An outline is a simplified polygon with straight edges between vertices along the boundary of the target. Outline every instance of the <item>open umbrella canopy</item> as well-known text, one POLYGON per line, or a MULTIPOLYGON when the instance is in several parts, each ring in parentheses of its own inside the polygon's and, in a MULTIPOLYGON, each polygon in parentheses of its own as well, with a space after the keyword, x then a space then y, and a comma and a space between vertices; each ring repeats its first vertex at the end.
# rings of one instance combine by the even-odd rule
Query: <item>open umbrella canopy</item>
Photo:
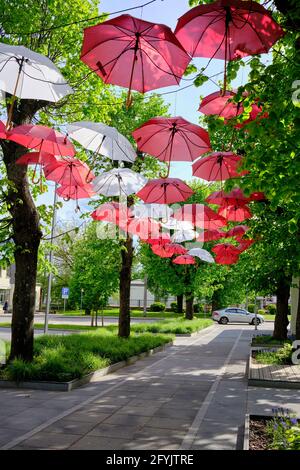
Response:
POLYGON ((32 99, 56 102, 66 95, 73 92, 72 88, 67 84, 60 72, 50 59, 23 46, 12 46, 4 43, 0 43, 0 89, 14 96, 24 99, 32 99))
POLYGON ((51 154, 44 152, 30 152, 23 155, 19 158, 17 159, 16 163, 20 165, 44 165, 53 164, 58 161, 57 157, 51 154))
POLYGON ((169 27, 161 24, 157 24, 146 21, 125 14, 97 25, 85 28, 83 44, 81 54, 81 60, 85 63, 101 77, 104 82, 128 88, 129 92, 135 90, 142 93, 159 88, 179 84, 180 80, 190 61, 190 58, 169 27))
POLYGON ((68 125, 67 129, 69 137, 79 143, 86 149, 98 154, 108 157, 114 160, 132 162, 136 159, 136 153, 132 145, 127 138, 126 138, 113 127, 108 126, 104 124, 87 121, 80 121, 68 125))
POLYGON ((180 221, 186 221, 190 222, 194 226, 204 229, 212 230, 213 229, 217 229, 226 225, 226 220, 221 216, 216 213, 209 207, 203 204, 185 204, 177 210, 174 214, 174 218, 180 221))
POLYGON ((238 248, 239 252, 241 253, 245 251, 255 243, 255 240, 253 239, 238 239, 238 240, 240 243, 237 248, 238 248))
POLYGON ((237 225, 224 234, 225 237, 235 237, 238 239, 239 239, 245 235, 245 234, 249 229, 249 227, 245 225, 237 225))
POLYGON ((192 223, 188 221, 181 221, 176 219, 172 217, 167 221, 164 224, 162 221, 161 225, 162 227, 167 229, 169 230, 182 231, 189 230, 193 230, 194 227, 192 223))
POLYGON ((221 239, 225 237, 226 235, 226 233, 220 230, 216 229, 212 229, 208 230, 205 230, 199 234, 198 238, 195 240, 198 242, 203 242, 201 243, 212 241, 216 241, 221 239))
POLYGON ((164 117, 157 117, 151 119, 135 130, 132 134, 137 143, 138 149, 155 157, 162 161, 192 161, 201 155, 211 150, 210 145, 210 139, 207 131, 200 127, 187 121, 181 117, 168 118, 164 117))
POLYGON ((175 243, 182 243, 188 241, 196 240, 198 235, 198 232, 194 230, 176 230, 172 236, 171 237, 172 242, 175 243))
POLYGON ((284 35, 284 31, 274 20, 271 13, 258 3, 253 1, 229 0, 219 0, 207 5, 200 5, 190 10, 179 19, 175 32, 178 39, 191 56, 221 59, 226 60, 233 60, 255 54, 267 53, 274 43, 284 35))
POLYGON ((75 200, 81 199, 90 198, 96 194, 93 190, 92 186, 90 184, 86 184, 84 185, 74 185, 70 186, 66 185, 60 186, 56 191, 58 195, 66 200, 74 199, 75 200))
POLYGON ((238 188, 234 188, 230 193, 226 193, 223 191, 218 191, 214 192, 207 197, 205 201, 210 204, 213 204, 222 206, 233 205, 238 206, 242 206, 248 203, 251 200, 248 198, 246 198, 242 190, 238 188))
POLYGON ((64 135, 53 129, 42 125, 25 124, 16 127, 7 132, 7 139, 30 149, 34 149, 40 152, 44 152, 58 156, 74 156, 76 152, 73 145, 64 135))
POLYGON ((152 245, 159 245, 164 246, 165 244, 169 244, 171 243, 171 239, 169 234, 165 232, 160 232, 157 236, 153 237, 150 237, 150 236, 146 239, 142 240, 146 243, 152 245))
POLYGON ((153 253, 163 258, 170 258, 175 255, 183 255, 187 253, 187 251, 183 246, 179 244, 171 243, 172 244, 158 245, 156 244, 151 247, 153 253))
POLYGON ((126 232, 132 235, 138 236, 141 240, 145 241, 151 238, 160 238, 160 224, 156 221, 152 219, 148 218, 140 219, 133 218, 129 218, 125 223, 122 221, 119 222, 119 227, 126 232))
POLYGON ((239 260, 239 255, 228 255, 224 254, 226 255, 220 255, 216 256, 215 260, 216 264, 225 265, 231 265, 236 264, 239 260))
POLYGON ((186 254, 187 255, 183 255, 176 257, 177 258, 173 259, 173 263, 175 264, 182 265, 195 265, 196 263, 196 262, 193 256, 186 254))
POLYGON ((200 104, 199 111, 206 115, 217 115, 224 118, 228 120, 234 118, 243 113, 243 107, 240 103, 236 103, 231 100, 237 95, 231 91, 227 91, 224 93, 217 91, 205 97, 200 104))
POLYGON ((135 217, 137 218, 141 218, 148 217, 156 219, 161 219, 168 220, 171 215, 173 214, 173 211, 168 205, 164 204, 146 204, 138 203, 140 204, 135 204, 132 209, 135 217))
POLYGON ((134 217, 131 209, 124 204, 121 204, 117 202, 108 202, 110 203, 105 203, 97 207, 97 209, 92 212, 91 217, 95 220, 100 221, 104 221, 112 223, 118 225, 123 222, 124 224, 130 217, 134 217))
POLYGON ((193 190, 181 180, 176 178, 161 178, 155 179, 149 181, 136 195, 145 202, 149 203, 170 204, 178 202, 182 202, 189 198, 193 194, 193 190))
POLYGON ((73 187, 84 186, 91 182, 94 176, 87 164, 73 157, 66 157, 58 159, 52 163, 47 164, 43 168, 46 179, 54 181, 59 184, 63 186, 68 186, 73 187))
POLYGON ((199 248, 194 248, 188 251, 189 256, 190 255, 195 257, 195 256, 199 258, 203 261, 210 263, 214 263, 215 261, 212 255, 206 250, 199 248))
POLYGON ((233 264, 237 262, 239 257, 240 253, 239 249, 233 245, 228 243, 222 243, 224 244, 219 244, 213 247, 212 250, 217 256, 215 260, 217 264, 233 264))
POLYGON ((6 139, 7 137, 7 130, 5 125, 1 120, 0 123, 0 139, 6 139))
POLYGON ((193 175, 205 180, 210 181, 224 181, 231 178, 235 178, 240 177, 248 173, 246 170, 239 170, 240 166, 242 162, 242 157, 238 156, 231 152, 213 152, 213 153, 194 162, 192 166, 193 170, 193 175))
POLYGON ((147 183, 147 179, 142 175, 131 170, 126 168, 119 168, 117 169, 113 169, 98 176, 94 179, 93 183, 94 191, 100 194, 107 196, 128 196, 137 192, 147 183))
POLYGON ((218 211, 218 214, 223 217, 228 221, 237 222, 243 222, 243 221, 252 217, 252 214, 248 206, 242 205, 244 206, 238 205, 227 205, 225 206, 221 206, 218 211))

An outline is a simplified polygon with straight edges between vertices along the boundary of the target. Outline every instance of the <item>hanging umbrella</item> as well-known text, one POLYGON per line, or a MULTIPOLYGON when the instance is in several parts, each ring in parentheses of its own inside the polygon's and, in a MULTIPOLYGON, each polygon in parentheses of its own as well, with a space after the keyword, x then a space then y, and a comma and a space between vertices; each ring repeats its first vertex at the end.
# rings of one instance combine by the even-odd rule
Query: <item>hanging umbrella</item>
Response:
POLYGON ((30 152, 23 155, 19 158, 16 160, 16 164, 23 165, 47 165, 51 163, 52 164, 58 161, 58 159, 54 155, 44 152, 30 152))
POLYGON ((173 261, 174 264, 183 265, 195 265, 196 263, 196 262, 193 256, 186 254, 187 255, 182 255, 175 258, 173 261))
POLYGON ((235 237, 238 239, 239 239, 245 235, 245 234, 249 229, 249 227, 245 225, 237 225, 231 229, 226 233, 224 235, 226 238, 231 237, 235 237))
POLYGON ((178 85, 183 74, 191 59, 168 26, 152 23, 125 14, 102 23, 98 25, 85 28, 81 59, 85 63, 101 77, 104 82, 124 87, 129 89, 127 103, 130 104, 131 90, 135 90, 144 93, 151 90, 172 85, 178 85))
POLYGON ((174 214, 174 218, 180 221, 187 221, 192 223, 192 225, 203 229, 209 229, 207 230, 217 229, 226 225, 226 220, 221 216, 215 213, 212 209, 207 206, 203 204, 185 204, 177 210, 174 214))
POLYGON ((218 191, 214 192, 207 197, 205 201, 210 204, 220 205, 225 206, 229 205, 242 206, 248 203, 250 199, 245 197, 245 196, 242 190, 238 188, 234 189, 229 193, 225 193, 224 191, 218 191))
POLYGON ((228 205, 226 206, 221 206, 218 211, 218 214, 223 217, 228 221, 237 222, 243 222, 243 221, 252 217, 252 214, 248 206, 242 205, 244 206, 236 205, 228 205))
POLYGON ((245 126, 251 122, 258 120, 259 121, 262 119, 268 118, 270 113, 264 112, 262 107, 256 103, 255 102, 252 106, 248 119, 247 119, 240 123, 235 124, 234 128, 241 129, 245 127, 245 126))
POLYGON ((162 117, 157 117, 151 119, 135 130, 132 134, 136 141, 139 150, 156 157, 162 161, 192 161, 201 155, 211 150, 210 145, 210 139, 207 131, 200 127, 187 121, 181 117, 168 118, 162 117))
POLYGON ((134 205, 132 209, 135 217, 138 218, 149 217, 155 219, 163 219, 167 220, 170 218, 173 213, 173 211, 168 205, 164 204, 140 204, 142 203, 134 205))
POLYGON ((59 196, 63 198, 67 201, 71 199, 77 200, 80 199, 90 198, 95 195, 95 194, 91 185, 90 184, 86 184, 84 185, 60 186, 56 191, 58 195, 59 196))
POLYGON ((0 139, 6 139, 7 137, 7 132, 5 124, 1 121, 0 122, 0 139))
POLYGON ((247 250, 250 246, 255 243, 255 240, 251 239, 247 239, 243 240, 239 239, 240 243, 237 248, 241 254, 242 252, 247 250))
POLYGON ((26 124, 15 127, 12 131, 7 132, 7 139, 15 142, 25 147, 41 152, 45 152, 53 155, 62 156, 74 156, 76 152, 73 145, 64 135, 53 129, 46 126, 29 124, 26 124))
POLYGON ((262 192, 255 192, 251 194, 249 199, 251 200, 249 201, 266 201, 267 199, 264 193, 262 192))
POLYGON ((195 256, 199 258, 203 261, 210 263, 214 263, 215 261, 211 254, 206 250, 199 248, 194 248, 188 251, 189 256, 190 255, 195 257, 195 256))
POLYGON ((243 176, 249 172, 245 170, 239 172, 239 168, 242 162, 242 158, 240 156, 236 155, 231 152, 215 152, 211 154, 198 160, 192 165, 193 171, 193 175, 208 181, 223 181, 232 178, 237 178, 243 176))
POLYGON ((237 95, 231 91, 226 91, 224 95, 221 91, 217 91, 205 97, 200 104, 199 111, 206 115, 217 115, 226 119, 229 120, 236 117, 242 113, 243 113, 243 107, 240 103, 236 103, 231 100, 237 95))
POLYGON ((222 256, 216 256, 215 260, 216 264, 225 265, 231 265, 236 264, 239 260, 239 256, 229 255, 226 255, 222 256))
POLYGON ((172 178, 162 178, 158 179, 154 179, 149 181, 136 195, 146 203, 152 203, 171 204, 177 202, 182 202, 189 198, 193 194, 193 190, 180 179, 172 178))
POLYGON ((240 253, 239 249, 231 244, 225 243, 223 244, 219 244, 213 247, 212 250, 217 256, 216 256, 215 260, 217 264, 233 264, 237 262, 239 258, 240 253))
POLYGON ((94 176, 87 164, 73 157, 64 157, 66 158, 57 159, 55 162, 45 165, 43 169, 46 179, 54 181, 63 186, 74 187, 84 186, 88 183, 90 183, 94 176))
POLYGON ((212 241, 216 241, 221 239, 225 237, 226 236, 225 232, 223 232, 217 229, 211 229, 209 230, 205 230, 201 233, 199 235, 197 239, 195 240, 198 242, 203 242, 201 243, 212 241))
POLYGON ((93 152, 110 158, 114 160, 132 162, 136 159, 136 153, 133 147, 129 141, 113 127, 108 126, 104 124, 86 121, 80 121, 68 125, 67 129, 69 137, 81 144, 84 148, 93 152))
POLYGON ((125 231, 133 235, 139 236, 140 240, 146 240, 150 238, 156 238, 160 236, 160 224, 156 221, 149 218, 141 219, 137 219, 133 218, 128 220, 126 226, 122 226, 122 224, 118 225, 125 231))
POLYGON ((151 248, 154 254, 155 254, 163 258, 170 258, 175 255, 183 255, 187 253, 187 251, 184 247, 179 244, 171 243, 173 244, 167 244, 162 246, 157 244, 152 246, 151 248))
POLYGON ((169 220, 164 223, 161 223, 161 226, 166 229, 178 231, 178 230, 182 231, 189 230, 193 230, 193 225, 191 222, 187 221, 181 221, 174 218, 170 218, 169 220))
POLYGON ((112 223, 119 225, 120 221, 126 222, 130 217, 133 217, 133 212, 132 214, 131 208, 127 207, 125 204, 121 204, 117 202, 108 202, 110 203, 105 203, 97 207, 97 209, 92 212, 91 217, 95 220, 100 221, 104 221, 112 223))
POLYGON ((161 232, 155 237, 150 237, 144 240, 143 241, 148 244, 153 245, 157 244, 163 246, 166 244, 170 244, 171 243, 171 239, 169 234, 165 232, 161 232))
POLYGON ((186 241, 196 240, 198 235, 198 232, 194 230, 178 230, 172 235, 171 239, 173 243, 182 243, 186 241))
POLYGON ((73 92, 72 88, 68 85, 58 69, 50 59, 23 46, 12 46, 4 43, 0 43, 0 89, 13 96, 9 111, 7 126, 8 127, 12 118, 13 105, 16 97, 23 99, 33 99, 53 102, 57 102, 63 97, 73 92))
POLYGON ((120 168, 116 169, 113 169, 98 176, 97 176, 93 182, 94 190, 98 193, 107 196, 121 196, 123 195, 128 196, 134 194, 138 191, 147 183, 147 179, 142 175, 131 170, 126 168, 120 168))
POLYGON ((224 88, 224 92, 226 89, 226 62, 249 56, 263 53, 267 53, 276 41, 283 37, 284 32, 272 17, 272 13, 256 2, 252 1, 230 0, 219 0, 207 5, 200 5, 190 10, 179 19, 175 32, 176 36, 183 46, 192 57, 201 57, 221 59, 225 61, 224 88))

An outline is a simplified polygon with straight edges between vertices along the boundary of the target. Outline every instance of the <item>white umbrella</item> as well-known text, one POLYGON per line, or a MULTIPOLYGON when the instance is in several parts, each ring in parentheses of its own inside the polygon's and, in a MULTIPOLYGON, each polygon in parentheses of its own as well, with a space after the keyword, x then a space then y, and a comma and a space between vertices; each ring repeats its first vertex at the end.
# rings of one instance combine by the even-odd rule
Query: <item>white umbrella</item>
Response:
MULTIPOLYGON (((11 46, 0 42, 0 89, 10 94, 14 97, 18 97, 22 99, 34 99, 55 102, 59 101, 64 96, 73 92, 71 87, 67 83, 57 67, 53 63, 50 59, 23 46, 11 46)), ((13 106, 12 102, 9 113, 8 121, 10 123, 13 106)))
POLYGON ((172 215, 173 211, 168 205, 164 204, 158 204, 152 203, 154 204, 137 204, 132 207, 134 215, 137 218, 147 218, 147 217, 155 219, 164 219, 168 220, 171 215, 172 215))
POLYGON ((212 255, 206 250, 199 248, 194 248, 188 251, 189 256, 190 255, 199 257, 201 260, 210 263, 214 263, 215 261, 212 255))
POLYGON ((81 121, 79 122, 75 122, 67 126, 67 130, 70 137, 82 145, 86 149, 110 158, 114 160, 132 162, 136 159, 136 153, 132 145, 127 138, 126 138, 113 127, 108 126, 104 124, 87 121, 81 121))
POLYGON ((163 227, 170 230, 183 231, 193 231, 193 225, 191 222, 187 221, 179 221, 171 217, 170 216, 169 220, 164 223, 161 224, 162 226, 163 227))
POLYGON ((197 238, 198 234, 195 230, 177 230, 172 236, 171 238, 172 242, 177 243, 181 243, 187 241, 193 240, 197 238))
POLYGON ((92 182, 94 191, 103 195, 108 196, 128 196, 137 192, 147 183, 147 179, 142 175, 131 170, 126 168, 117 168, 104 173, 96 177, 92 182))

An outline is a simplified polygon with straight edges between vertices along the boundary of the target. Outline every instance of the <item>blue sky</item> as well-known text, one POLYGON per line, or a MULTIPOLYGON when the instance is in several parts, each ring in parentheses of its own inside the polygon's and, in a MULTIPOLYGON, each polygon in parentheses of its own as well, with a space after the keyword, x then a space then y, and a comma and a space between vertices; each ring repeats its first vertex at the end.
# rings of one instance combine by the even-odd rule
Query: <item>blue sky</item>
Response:
MULTIPOLYGON (((202 87, 198 88, 193 86, 187 89, 179 91, 192 82, 182 80, 180 87, 170 87, 158 90, 157 93, 162 93, 177 90, 177 92, 164 96, 165 101, 170 102, 170 113, 174 115, 178 115, 198 125, 201 114, 197 111, 202 97, 218 90, 218 86, 211 81, 206 82, 202 87)), ((146 7, 127 12, 133 16, 157 23, 163 23, 169 25, 174 31, 178 18, 181 16, 189 9, 188 0, 157 0, 156 2, 146 7)), ((128 8, 135 7, 147 2, 147 0, 102 0, 99 4, 99 12, 113 12, 128 8)), ((179 177, 188 181, 192 178, 192 173, 191 164, 184 162, 176 162, 171 165, 170 177, 179 177)), ((222 80, 223 74, 224 62, 220 60, 212 60, 210 65, 205 73, 209 76, 219 73, 221 74, 213 80, 222 80)), ((74 213, 75 201, 64 202, 64 207, 59 212, 59 219, 74 220, 74 213)), ((246 82, 248 71, 247 67, 244 67, 235 81, 232 85, 236 88, 246 82)), ((199 69, 207 64, 208 59, 194 59, 193 62, 199 69)), ((50 189, 50 194, 42 197, 43 200, 49 202, 53 197, 53 190, 50 189)), ((81 204, 83 210, 88 208, 83 200, 81 204)), ((119 16, 114 14, 112 17, 119 16)))

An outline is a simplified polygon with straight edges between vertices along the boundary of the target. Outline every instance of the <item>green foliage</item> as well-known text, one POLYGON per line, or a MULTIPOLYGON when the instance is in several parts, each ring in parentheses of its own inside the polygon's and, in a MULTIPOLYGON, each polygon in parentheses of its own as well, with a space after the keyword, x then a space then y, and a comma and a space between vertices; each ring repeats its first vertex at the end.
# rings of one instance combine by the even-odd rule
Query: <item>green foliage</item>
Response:
POLYGON ((287 342, 292 342, 289 340, 279 340, 270 335, 260 335, 252 338, 252 346, 266 345, 264 344, 266 344, 271 346, 281 344, 287 342))
POLYGON ((270 304, 266 306, 266 313, 273 315, 276 315, 277 309, 275 304, 270 304))
POLYGON ((177 302, 171 302, 170 307, 171 311, 175 313, 177 313, 178 309, 177 302))
POLYGON ((260 315, 265 315, 266 311, 263 309, 258 309, 258 312, 256 312, 260 315))
POLYGON ((292 349, 292 344, 289 343, 285 343, 282 348, 281 348, 276 351, 260 351, 256 353, 255 358, 257 362, 264 364, 268 364, 287 365, 292 364, 292 360, 291 359, 293 350, 292 349))
POLYGON ((142 333, 146 332, 153 333, 176 334, 189 334, 194 332, 199 331, 212 325, 212 320, 208 319, 199 319, 187 320, 184 318, 180 318, 178 319, 172 319, 164 320, 154 323, 136 324, 132 326, 132 330, 138 333, 142 333))
POLYGON ((150 305, 150 310, 154 312, 164 312, 166 308, 166 305, 160 302, 156 302, 150 305))
POLYGON ((128 339, 119 338, 116 334, 116 327, 111 328, 101 329, 94 333, 86 333, 64 336, 43 336, 36 339, 34 347, 34 359, 32 363, 28 363, 21 360, 17 359, 7 365, 6 368, 1 370, 1 378, 18 381, 32 380, 51 381, 66 381, 80 378, 86 374, 109 365, 129 358, 140 353, 145 352, 158 346, 165 344, 170 341, 170 336, 145 334, 134 336, 128 339))
POLYGON ((194 313, 204 313, 204 309, 202 304, 194 304, 194 313))
POLYGON ((297 418, 290 415, 289 410, 280 409, 275 411, 275 416, 267 425, 267 432, 271 441, 269 448, 275 450, 300 450, 300 424, 297 418))
POLYGON ((253 304, 248 304, 248 310, 250 313, 254 313, 254 311, 255 305, 253 304))

